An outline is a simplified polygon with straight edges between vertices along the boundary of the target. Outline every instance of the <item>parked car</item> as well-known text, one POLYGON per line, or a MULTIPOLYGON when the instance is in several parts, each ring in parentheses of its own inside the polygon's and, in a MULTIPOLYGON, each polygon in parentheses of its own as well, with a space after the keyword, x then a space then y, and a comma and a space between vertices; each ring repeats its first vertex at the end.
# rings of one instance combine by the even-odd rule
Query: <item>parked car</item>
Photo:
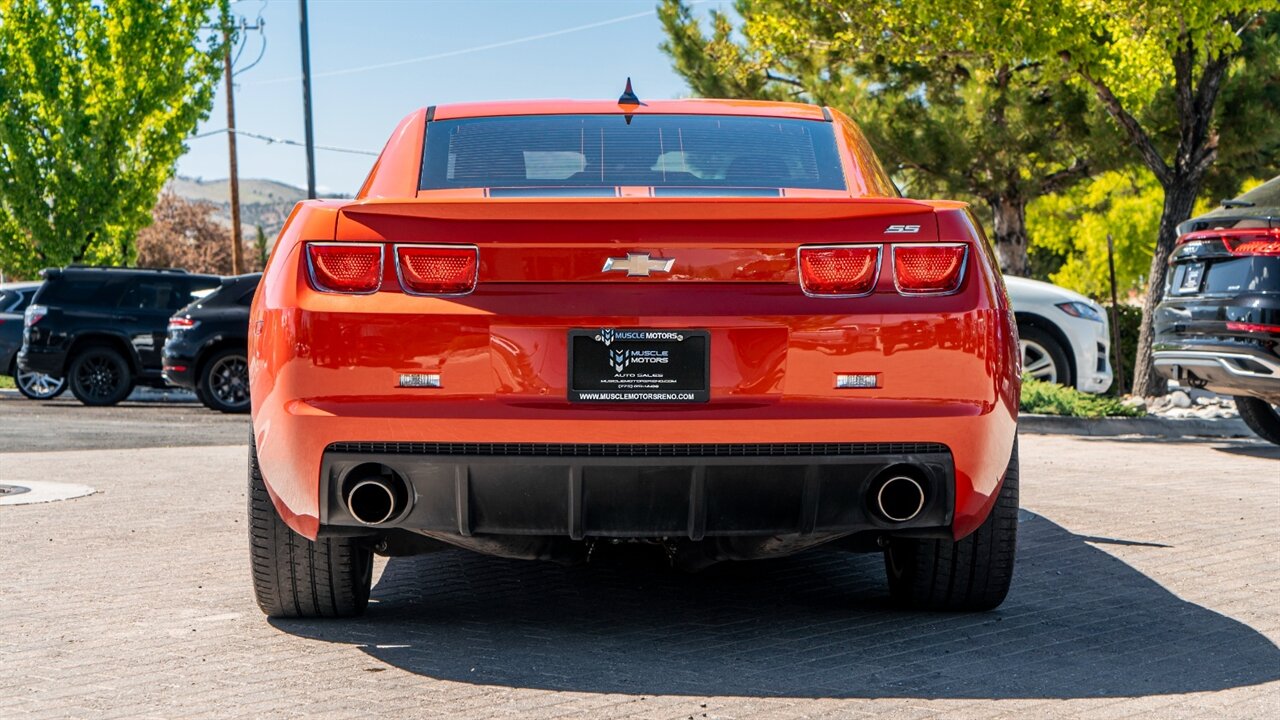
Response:
POLYGON ((222 283, 220 277, 190 274, 182 270, 72 266, 44 271, 44 282, 25 311, 23 343, 17 359, 19 369, 65 378, 74 396, 86 405, 113 405, 125 399, 137 384, 162 387, 161 354, 170 316, 200 293, 214 289, 222 283))
POLYGON ((1092 393, 1106 392, 1113 380, 1113 373, 1109 359, 1110 348, 1109 325, 1106 312, 1100 305, 1085 296, 1049 283, 1006 275, 1005 282, 1018 324, 1024 374, 1043 381, 1057 383, 1092 393))
POLYGON ((20 393, 31 399, 52 399, 61 394, 66 388, 64 379, 42 373, 19 370, 16 359, 22 344, 23 314, 41 284, 37 282, 0 284, 0 369, 13 378, 20 393))
POLYGON ((1160 375, 1185 384, 1233 396, 1242 418, 1260 437, 1280 445, 1280 176, 1247 193, 1222 203, 1221 207, 1178 226, 1179 240, 1172 255, 1164 295, 1155 312, 1153 353, 1155 366, 1160 375))
POLYGON ((396 555, 454 546, 507 557, 583 561, 598 542, 647 542, 662 547, 678 566, 779 556, 830 543, 885 555, 890 597, 903 608, 981 611, 1001 604, 1011 583, 1018 518, 1017 414, 1020 384, 1016 330, 991 247, 962 203, 901 199, 854 122, 835 109, 788 103, 707 100, 635 101, 626 95, 619 101, 534 101, 438 106, 413 113, 396 129, 355 201, 300 202, 281 232, 251 310, 249 353, 253 435, 248 481, 252 580, 260 608, 273 617, 356 616, 368 603, 373 551, 396 555))
POLYGON ((249 412, 249 393, 247 351, 249 308, 261 277, 259 273, 224 278, 221 287, 178 311, 169 320, 167 337, 162 351, 163 377, 170 384, 195 390, 203 403, 209 408, 228 413, 249 412))

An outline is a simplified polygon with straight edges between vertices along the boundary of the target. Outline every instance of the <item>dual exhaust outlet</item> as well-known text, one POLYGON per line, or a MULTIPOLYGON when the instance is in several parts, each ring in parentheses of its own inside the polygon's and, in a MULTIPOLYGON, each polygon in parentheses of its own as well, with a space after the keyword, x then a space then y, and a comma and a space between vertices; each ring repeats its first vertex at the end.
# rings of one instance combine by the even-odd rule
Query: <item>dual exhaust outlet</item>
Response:
POLYGON ((410 496, 408 485, 402 477, 388 466, 377 463, 368 463, 351 470, 344 484, 343 499, 348 511, 355 520, 364 525, 380 525, 400 517, 408 507, 410 496))
POLYGON ((911 476, 898 472, 890 472, 885 479, 872 486, 869 502, 874 512, 883 519, 895 523, 907 522, 920 514, 925 504, 925 492, 920 482, 911 476))
MULTIPOLYGON (((401 516, 409 505, 409 488, 403 477, 387 466, 375 462, 358 467, 348 474, 343 496, 346 508, 353 518, 364 525, 381 525, 401 516)), ((920 482, 909 475, 898 472, 889 472, 885 478, 873 485, 868 504, 876 515, 889 522, 898 523, 910 521, 920 514, 925 504, 925 492, 920 482)))

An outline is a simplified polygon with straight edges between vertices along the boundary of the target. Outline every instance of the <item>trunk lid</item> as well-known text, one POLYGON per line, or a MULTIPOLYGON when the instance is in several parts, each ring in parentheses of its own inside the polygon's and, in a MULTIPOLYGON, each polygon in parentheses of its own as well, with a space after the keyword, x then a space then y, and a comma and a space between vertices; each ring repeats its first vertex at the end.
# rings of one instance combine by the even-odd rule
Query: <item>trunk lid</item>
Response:
POLYGON ((343 240, 477 245, 480 249, 479 283, 702 282, 796 282, 796 249, 802 245, 937 241, 940 235, 932 206, 917 201, 893 198, 673 198, 626 197, 602 199, 556 198, 519 199, 467 198, 362 201, 345 206, 338 217, 337 238, 343 240))

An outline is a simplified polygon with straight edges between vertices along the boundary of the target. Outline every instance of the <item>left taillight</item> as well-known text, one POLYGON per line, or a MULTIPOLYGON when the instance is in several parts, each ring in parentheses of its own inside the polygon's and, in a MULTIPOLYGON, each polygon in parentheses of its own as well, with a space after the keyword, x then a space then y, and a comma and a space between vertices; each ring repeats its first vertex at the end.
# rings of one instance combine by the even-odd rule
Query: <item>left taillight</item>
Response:
POLYGON ((474 246, 456 245, 406 245, 395 245, 396 270, 401 286, 406 293, 418 295, 463 295, 472 292, 476 286, 478 267, 478 248, 474 246))
POLYGON ((306 245, 309 274, 314 287, 323 292, 355 294, 370 294, 378 291, 382 282, 384 248, 383 244, 347 243, 323 243, 311 242, 306 245))
POLYGON ((47 306, 33 304, 28 306, 24 312, 24 327, 31 327, 37 324, 48 312, 47 306))
POLYGON ((892 249, 895 286, 900 293, 909 295, 926 294, 949 294, 957 291, 962 283, 967 247, 964 243, 922 243, 918 244, 893 244, 892 249))

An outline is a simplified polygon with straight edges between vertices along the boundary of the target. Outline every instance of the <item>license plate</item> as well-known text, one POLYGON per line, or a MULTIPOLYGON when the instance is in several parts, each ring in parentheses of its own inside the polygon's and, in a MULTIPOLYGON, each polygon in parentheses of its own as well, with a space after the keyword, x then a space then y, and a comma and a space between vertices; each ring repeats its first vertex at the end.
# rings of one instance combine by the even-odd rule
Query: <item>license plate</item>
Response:
POLYGON ((1186 265, 1181 283, 1179 287, 1180 292, 1185 293, 1199 292, 1204 275, 1205 262, 1195 262, 1186 265))
POLYGON ((709 401, 709 330, 636 329, 620 329, 569 330, 569 400, 576 402, 640 403, 703 402, 709 401))

